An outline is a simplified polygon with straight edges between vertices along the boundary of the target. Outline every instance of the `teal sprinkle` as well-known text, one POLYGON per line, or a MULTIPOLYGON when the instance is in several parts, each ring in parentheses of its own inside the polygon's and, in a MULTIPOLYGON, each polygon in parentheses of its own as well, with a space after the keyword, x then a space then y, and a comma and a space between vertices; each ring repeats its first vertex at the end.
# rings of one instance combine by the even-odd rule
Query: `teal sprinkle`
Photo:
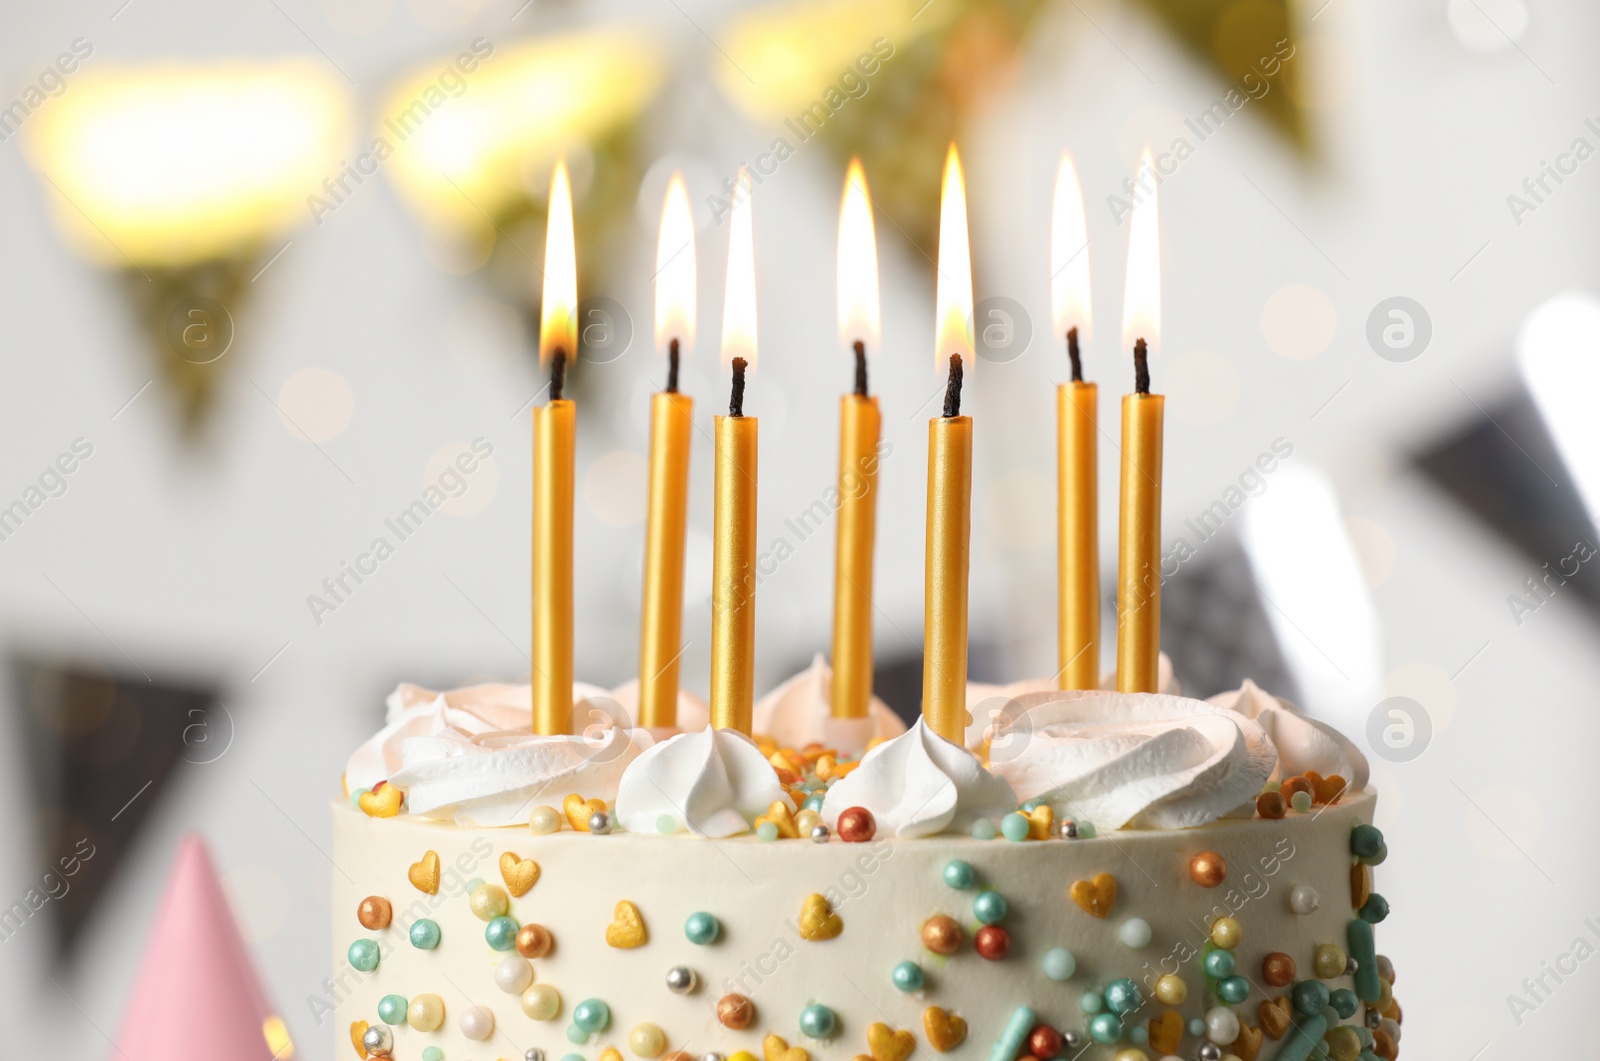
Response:
POLYGON ((373 940, 362 938, 353 942, 348 949, 347 955, 350 965, 362 972, 371 972, 377 968, 380 958, 380 952, 378 944, 373 940))
POLYGON ((468 896, 479 887, 486 882, 481 878, 474 877, 467 881, 465 892, 468 896))
POLYGON ((772 842, 778 840, 778 828, 776 824, 769 821, 761 823, 756 830, 757 838, 763 842, 772 842))
POLYGON ((1078 821, 1079 839, 1092 839, 1097 835, 1095 827, 1092 822, 1085 820, 1078 821))
POLYGON ((586 1061, 580 1054, 570 1053, 565 1055, 564 1054, 560 1061, 586 1061))
POLYGON ((989 1056, 989 1061, 1013 1061, 1018 1057, 1029 1034, 1036 1023, 1036 1012, 1028 1006, 1019 1006, 1014 1011, 992 1049, 989 1056))
MULTIPOLYGON (((571 1024, 566 1031, 566 1035, 569 1041, 578 1045, 584 1045, 588 1040, 589 1034, 576 1024, 571 1024)), ((576 1057, 579 1055, 566 1055, 569 1057, 576 1057)))
POLYGON ((515 919, 503 915, 493 918, 487 925, 485 931, 485 940, 490 947, 497 951, 511 951, 515 945, 515 939, 520 927, 515 919))
POLYGON ((1206 1022, 1202 1019, 1198 1018, 1191 1018, 1187 1025, 1187 1029, 1190 1035, 1198 1037, 1204 1036, 1207 1030, 1206 1022))
POLYGON ((1386 899, 1381 895, 1375 892, 1370 894, 1365 904, 1361 907, 1359 914, 1362 919, 1372 924, 1380 923, 1388 916, 1390 907, 1386 899))
POLYGON ((439 1047, 435 1046, 429 1046, 424 1048, 421 1054, 421 1061, 443 1061, 445 1055, 439 1047))
POLYGON ((974 885, 976 878, 976 871, 971 864, 962 860, 952 860, 946 864, 943 870, 943 879, 948 886, 957 890, 967 890, 974 885))
POLYGON ((1016 842, 1025 841, 1029 834, 1030 823, 1028 818, 1019 812, 1013 812, 1005 815, 1001 821, 1000 830, 1005 839, 1016 842))
POLYGON ((1347 923, 1347 953, 1356 959, 1357 967, 1354 977, 1354 988, 1359 999, 1364 1002, 1375 1002, 1381 995, 1380 978, 1378 972, 1372 923, 1356 917, 1347 923))
POLYGON ((1327 1030, 1327 1023, 1321 1015, 1303 1018, 1294 1024, 1286 1035, 1275 1057, 1275 1061, 1309 1061, 1317 1045, 1322 1042, 1323 1036, 1327 1030))
POLYGON ((997 834, 996 826, 991 820, 984 818, 975 822, 972 827, 971 834, 975 839, 984 840, 993 840, 997 834))
POLYGON ((407 1023, 407 1013, 408 1001, 402 996, 391 994, 385 996, 379 1001, 377 1009, 380 1020, 389 1025, 394 1026, 407 1023))
POLYGON ((1089 1030, 1090 1036, 1094 1041, 1103 1045, 1110 1045, 1119 1041, 1122 1034, 1122 1026, 1121 1019, 1113 1013, 1101 1013, 1093 1017, 1089 1023, 1089 1030))
POLYGON ((1350 852, 1364 861, 1375 856, 1384 843, 1383 833, 1376 827, 1369 824, 1361 824, 1353 827, 1350 838, 1350 852))
POLYGON ((1041 801, 1037 799, 1032 799, 1020 805, 1020 810, 1026 813, 1030 813, 1040 807, 1041 801))
POLYGON ((1135 1023, 1128 1031, 1127 1036, 1131 1043, 1137 1046, 1145 1046, 1148 1042, 1148 1030, 1145 1025, 1135 1023))
POLYGON ((409 938, 412 945, 418 949, 430 950, 436 947, 440 943, 441 933, 438 924, 430 919, 419 919, 411 925, 409 932, 409 938))
POLYGON ((824 802, 824 797, 820 795, 810 795, 804 802, 801 809, 808 809, 821 813, 824 802))
POLYGON ((1310 811, 1313 803, 1310 793, 1303 790, 1295 792, 1290 799, 1290 807, 1297 812, 1305 813, 1310 811))
POLYGON ((349 798, 351 805, 359 809, 359 802, 361 795, 368 793, 370 789, 364 788, 352 791, 349 798))
POLYGON ((1082 994, 1079 1001, 1081 1011, 1086 1014, 1098 1014, 1104 1007, 1104 998, 1097 992, 1090 991, 1082 994))
POLYGON ((678 831, 678 824, 676 820, 672 815, 667 814, 663 814, 657 818, 656 826, 659 834, 666 835, 672 835, 678 831))

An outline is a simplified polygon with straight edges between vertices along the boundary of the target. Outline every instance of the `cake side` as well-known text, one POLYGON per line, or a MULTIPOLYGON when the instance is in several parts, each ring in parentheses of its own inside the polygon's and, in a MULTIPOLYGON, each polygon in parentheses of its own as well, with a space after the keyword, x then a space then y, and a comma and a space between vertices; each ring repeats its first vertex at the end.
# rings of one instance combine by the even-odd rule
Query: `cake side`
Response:
POLYGON ((876 1061, 903 1061, 906 1056, 1011 1060, 1031 1045, 1011 1040, 1041 1025, 1066 1034, 1055 1053, 1084 1058, 1199 1056, 1209 1034, 1241 1058, 1305 1058, 1333 1020, 1351 1027, 1336 1045, 1374 1046, 1366 1013, 1342 1004, 1370 994, 1372 1021, 1393 1003, 1371 956, 1350 976, 1345 954, 1371 933, 1358 911, 1370 872, 1352 853, 1352 835, 1371 822, 1375 796, 1368 790, 1279 819, 1227 819, 1187 830, 1112 830, 1087 839, 1015 842, 954 836, 857 842, 612 834, 461 826, 409 816, 370 818, 343 800, 334 802, 333 908, 338 1057, 359 1056, 362 1026, 389 1028, 394 1058, 458 1061, 572 1055, 593 1061, 613 1047, 624 1057, 750 1053, 774 1061, 804 1061, 787 1050, 798 1046, 818 1058, 870 1055, 876 1061), (549 952, 530 961, 517 954, 516 930, 531 923, 549 931, 549 952), (741 1030, 720 1019, 718 1002, 731 994, 749 999, 755 1013, 741 1030), (684 927, 696 913, 710 914, 721 927, 714 943, 694 943, 684 927), (1224 958, 1207 959, 1217 920, 1240 932, 1224 958), (972 867, 969 887, 947 884, 947 868, 958 861, 972 867), (502 896, 511 922, 489 922, 502 896), (1075 1034, 1088 1049, 1066 1049, 1075 1034))

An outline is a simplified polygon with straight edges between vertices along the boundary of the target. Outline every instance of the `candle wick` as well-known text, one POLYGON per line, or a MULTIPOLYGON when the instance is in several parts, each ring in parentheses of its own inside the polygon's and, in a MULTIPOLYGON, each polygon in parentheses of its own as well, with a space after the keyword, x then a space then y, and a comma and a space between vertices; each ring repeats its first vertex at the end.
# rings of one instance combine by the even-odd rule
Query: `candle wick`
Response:
POLYGON ((868 396, 868 383, 866 353, 863 340, 856 340, 853 345, 855 364, 855 395, 864 398, 868 396))
POLYGON ((747 363, 744 358, 736 357, 732 361, 733 376, 729 407, 729 416, 738 418, 743 416, 742 408, 745 388, 745 374, 747 363))
POLYGON ((678 338, 674 338, 669 341, 668 360, 668 374, 665 389, 666 393, 677 393, 679 389, 680 345, 678 338))
POLYGON ((1069 328, 1066 333, 1067 351, 1069 357, 1071 370, 1071 381, 1076 382, 1083 382, 1081 359, 1078 340, 1078 331, 1075 326, 1069 328))
POLYGON ((1142 337, 1135 341, 1134 352, 1135 380, 1135 392, 1141 395, 1148 395, 1150 391, 1150 380, 1148 366, 1147 343, 1142 337))
POLYGON ((960 354, 951 354, 949 360, 949 372, 943 414, 945 418, 960 417, 960 406, 963 377, 963 364, 960 354))
POLYGON ((562 400, 565 382, 566 362, 566 352, 559 349, 554 352, 551 368, 550 401, 562 400))

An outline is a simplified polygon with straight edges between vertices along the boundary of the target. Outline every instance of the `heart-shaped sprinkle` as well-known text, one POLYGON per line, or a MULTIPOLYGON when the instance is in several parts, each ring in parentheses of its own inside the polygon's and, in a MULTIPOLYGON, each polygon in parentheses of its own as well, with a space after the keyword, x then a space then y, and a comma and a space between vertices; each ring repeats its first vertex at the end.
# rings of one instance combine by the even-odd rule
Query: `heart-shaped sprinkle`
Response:
POLYGON ((1348 784, 1342 776, 1335 774, 1325 778, 1315 771, 1306 771, 1303 776, 1309 784, 1314 803, 1320 805, 1336 803, 1348 784))
POLYGON ((429 849, 419 861, 411 864, 407 872, 408 879, 418 890, 431 895, 437 894, 440 880, 440 859, 436 852, 429 849))
POLYGON ((1240 1026, 1240 1034, 1228 1049, 1242 1061, 1254 1061, 1261 1048, 1263 1040, 1263 1033, 1261 1029, 1249 1026, 1241 1021, 1240 1026))
POLYGON ((1111 874, 1103 872, 1098 874, 1091 880, 1078 880, 1072 884, 1069 894, 1076 904, 1086 912, 1097 918, 1103 918, 1109 915, 1115 902, 1117 891, 1117 882, 1111 874))
POLYGON ((1351 909, 1359 910, 1367 901, 1371 894, 1372 886, 1372 880, 1370 868, 1367 864, 1357 861, 1352 866, 1350 875, 1351 909))
POLYGON ((771 822, 777 828, 779 838, 796 839, 799 835, 792 811, 787 803, 780 800, 771 803, 766 814, 758 816, 755 820, 755 825, 758 829, 763 822, 771 822))
POLYGON ((915 1039, 911 1032, 904 1030, 896 1030, 885 1024, 880 1022, 869 1025, 867 1036, 869 1047, 873 1061, 905 1061, 915 1049, 915 1039))
POLYGON ((813 893, 807 897, 803 904, 798 926, 799 933, 803 939, 816 941, 833 939, 840 935, 844 927, 842 919, 835 913, 826 899, 820 894, 813 893))
POLYGON ((763 1052, 765 1061, 810 1061, 809 1052, 802 1048, 789 1046, 788 1042, 775 1034, 768 1034, 763 1041, 763 1052))
POLYGON ((1151 1018, 1148 1023, 1149 1043, 1152 1049, 1162 1056, 1175 1054, 1179 1047, 1184 1033, 1184 1022, 1178 1011, 1166 1010, 1158 1017, 1151 1018))
POLYGON ((967 1024, 963 1017, 952 1014, 938 1006, 931 1006, 924 1010, 923 1019, 924 1032, 929 1043, 938 1052, 947 1052, 957 1047, 965 1040, 968 1030, 967 1024))
POLYGON ((1046 804, 1041 804, 1030 812, 1026 812, 1026 816, 1029 822, 1028 838, 1034 840, 1047 840, 1051 838, 1054 818, 1052 808, 1046 804))
POLYGON ((368 1022, 361 1020, 352 1022, 350 1028, 351 1039, 359 1058, 366 1059, 369 1055, 364 1045, 364 1037, 369 1028, 368 1022))
POLYGON ((635 904, 627 899, 617 903, 614 909, 613 920, 606 928, 605 937, 607 944, 614 948, 629 949, 638 947, 647 942, 648 934, 643 918, 635 904))
POLYGON ((588 832, 590 817, 595 813, 605 811, 606 807, 604 800, 593 798, 586 800, 575 792, 566 796, 563 802, 563 810, 569 823, 575 831, 588 832))
POLYGON ((1261 1030, 1274 1041, 1280 1040, 1288 1029, 1290 1023, 1291 1009, 1290 999, 1286 996, 1264 1000, 1258 1005, 1258 1018, 1261 1030))
POLYGON ((528 892, 540 877, 541 869, 537 862, 530 859, 521 859, 517 854, 507 851, 500 856, 499 867, 508 891, 514 897, 519 897, 528 892))
POLYGON ((385 818, 396 816, 400 811, 404 798, 404 793, 385 782, 380 782, 370 791, 361 793, 358 798, 359 808, 370 817, 385 818))

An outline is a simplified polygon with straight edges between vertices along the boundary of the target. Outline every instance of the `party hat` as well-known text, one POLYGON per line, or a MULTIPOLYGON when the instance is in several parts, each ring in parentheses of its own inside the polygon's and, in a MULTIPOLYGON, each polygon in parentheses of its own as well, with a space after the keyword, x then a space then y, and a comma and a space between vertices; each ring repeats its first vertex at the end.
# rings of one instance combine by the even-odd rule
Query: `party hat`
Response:
POLYGON ((285 1061, 294 1054, 282 1021, 272 1011, 227 902, 206 845, 193 834, 182 841, 110 1061, 212 1061, 218 1057, 238 1061, 285 1061))

